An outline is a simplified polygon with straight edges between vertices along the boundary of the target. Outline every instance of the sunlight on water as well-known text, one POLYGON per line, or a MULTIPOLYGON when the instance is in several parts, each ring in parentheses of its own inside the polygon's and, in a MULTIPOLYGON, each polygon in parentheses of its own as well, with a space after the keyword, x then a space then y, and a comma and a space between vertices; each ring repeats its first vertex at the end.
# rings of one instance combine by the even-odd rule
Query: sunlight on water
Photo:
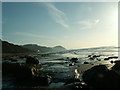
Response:
POLYGON ((77 69, 75 69, 75 78, 79 78, 80 76, 80 75, 77 69))

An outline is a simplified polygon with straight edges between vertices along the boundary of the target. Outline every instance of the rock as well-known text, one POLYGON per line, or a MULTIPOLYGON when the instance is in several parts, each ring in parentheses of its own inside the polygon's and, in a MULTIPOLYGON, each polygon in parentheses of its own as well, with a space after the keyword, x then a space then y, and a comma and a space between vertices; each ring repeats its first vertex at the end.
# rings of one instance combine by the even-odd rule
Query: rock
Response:
POLYGON ((109 58, 104 58, 104 60, 109 60, 109 58))
POLYGON ((35 76, 32 81, 36 84, 41 85, 47 86, 48 85, 52 82, 52 77, 48 75, 41 75, 43 76, 39 75, 37 76, 35 76))
POLYGON ((115 61, 115 65, 111 68, 114 70, 119 70, 120 72, 120 60, 116 60, 118 61, 115 61))
POLYGON ((115 56, 112 56, 107 58, 111 59, 117 59, 119 57, 115 56))
POLYGON ((120 63, 120 60, 116 60, 116 61, 113 62, 115 63, 120 63))
POLYGON ((94 60, 94 58, 92 57, 88 58, 91 60, 94 60))
POLYGON ((109 61, 113 64, 115 62, 113 61, 109 61))
POLYGON ((94 55, 91 57, 95 58, 100 57, 100 55, 94 55))
POLYGON ((88 57, 91 57, 93 55, 88 55, 88 57))
POLYGON ((20 63, 13 63, 6 61, 7 62, 3 62, 2 65, 2 73, 7 75, 10 74, 15 74, 18 70, 20 66, 20 63))
POLYGON ((95 66, 88 70, 84 72, 83 76, 83 80, 89 87, 96 88, 120 88, 120 84, 119 86, 120 80, 120 76, 115 72, 111 70, 108 70, 106 66, 104 65, 97 65, 99 66, 95 66))
POLYGON ((100 55, 88 55, 89 59, 93 60, 98 57, 100 57, 100 55))
POLYGON ((26 64, 39 64, 39 61, 37 57, 34 57, 28 56, 26 60, 26 64))
POLYGON ((102 60, 97 58, 98 61, 100 61, 102 60))
POLYGON ((22 80, 27 78, 31 78, 35 76, 37 76, 37 75, 39 72, 40 67, 38 65, 30 64, 25 64, 21 65, 17 71, 16 75, 17 79, 21 79, 22 80))
POLYGON ((111 56, 113 57, 104 58, 104 60, 115 59, 119 58, 116 56, 111 56))
POLYGON ((86 84, 90 85, 94 85, 94 83, 96 80, 96 78, 102 78, 104 73, 104 72, 108 71, 107 67, 104 65, 97 65, 99 66, 95 66, 88 70, 84 72, 83 76, 83 80, 86 84))
POLYGON ((74 66, 76 64, 74 63, 70 63, 69 66, 74 66))
POLYGON ((79 58, 73 58, 69 61, 77 63, 78 59, 79 58))
POLYGON ((84 64, 89 64, 89 62, 84 62, 84 64))

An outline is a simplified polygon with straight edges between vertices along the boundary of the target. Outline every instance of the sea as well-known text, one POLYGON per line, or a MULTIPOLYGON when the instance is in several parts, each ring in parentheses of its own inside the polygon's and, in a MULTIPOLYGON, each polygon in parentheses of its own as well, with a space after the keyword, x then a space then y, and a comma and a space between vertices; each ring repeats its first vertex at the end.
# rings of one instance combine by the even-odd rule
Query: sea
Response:
MULTIPOLYGON (((15 81, 15 77, 11 76, 2 76, 2 87, 3 89, 10 88, 15 88, 19 87, 25 88, 23 87, 36 88, 54 88, 67 87, 66 81, 68 81, 72 79, 72 78, 76 78, 80 80, 82 80, 82 75, 86 70, 95 65, 96 65, 95 63, 99 64, 114 65, 110 62, 118 60, 119 57, 118 56, 119 49, 118 47, 108 46, 110 47, 106 46, 108 47, 104 47, 86 48, 79 49, 67 50, 58 52, 54 52, 40 53, 31 54, 31 56, 40 56, 39 63, 42 67, 41 72, 45 72, 43 73, 46 74, 52 77, 52 82, 47 86, 43 86, 39 85, 35 86, 29 85, 31 86, 21 85, 16 85, 14 79, 15 81), (77 58, 77 62, 72 61, 73 58, 77 58)), ((21 63, 25 63, 26 59, 18 59, 18 62, 21 63)))

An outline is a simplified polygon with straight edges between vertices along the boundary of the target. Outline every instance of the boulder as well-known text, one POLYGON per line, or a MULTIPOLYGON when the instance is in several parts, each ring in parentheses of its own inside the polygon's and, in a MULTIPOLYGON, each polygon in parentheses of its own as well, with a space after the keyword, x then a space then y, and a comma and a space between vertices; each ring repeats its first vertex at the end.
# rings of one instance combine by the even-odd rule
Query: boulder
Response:
POLYGON ((104 65, 98 65, 96 66, 95 66, 88 70, 84 72, 83 76, 83 80, 89 87, 96 88, 120 88, 120 77, 117 73, 112 70, 108 70, 108 68, 104 65))
POLYGON ((118 60, 114 62, 115 64, 112 68, 113 70, 117 70, 120 71, 120 60, 118 60))
POLYGON ((89 62, 84 62, 84 64, 89 64, 89 62))
POLYGON ((48 75, 37 75, 39 76, 35 76, 32 80, 33 83, 34 81, 34 84, 46 86, 50 84, 52 81, 52 77, 48 75))
POLYGON ((37 75, 39 72, 40 67, 38 65, 32 64, 25 64, 21 65, 17 71, 16 75, 17 79, 21 79, 22 80, 27 78, 31 78, 37 75))
POLYGON ((39 59, 37 57, 33 57, 29 56, 26 58, 26 64, 39 64, 39 59))
POLYGON ((7 74, 5 75, 11 74, 15 74, 18 70, 20 66, 20 63, 13 63, 6 61, 7 62, 3 62, 2 65, 2 74, 7 74))
POLYGON ((69 61, 77 63, 78 59, 79 58, 71 58, 71 60, 69 61))

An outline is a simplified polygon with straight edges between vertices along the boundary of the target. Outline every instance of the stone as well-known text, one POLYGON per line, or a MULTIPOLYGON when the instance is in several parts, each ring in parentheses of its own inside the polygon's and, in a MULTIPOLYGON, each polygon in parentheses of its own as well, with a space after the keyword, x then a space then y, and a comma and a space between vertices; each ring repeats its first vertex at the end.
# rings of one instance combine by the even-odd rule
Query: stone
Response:
POLYGON ((89 62, 84 62, 84 64, 89 64, 89 62))
POLYGON ((26 58, 26 64, 39 64, 39 59, 37 57, 33 57, 29 56, 26 58))
POLYGON ((39 65, 29 64, 24 64, 22 65, 21 65, 17 71, 16 75, 17 79, 22 79, 31 78, 35 76, 39 73, 39 69, 40 69, 39 65))
POLYGON ((79 58, 71 58, 71 60, 69 61, 77 63, 78 59, 79 58))
POLYGON ((83 77, 83 81, 90 87, 95 88, 120 88, 120 75, 118 75, 115 71, 111 70, 110 70, 104 65, 98 65, 96 66, 95 66, 88 70, 84 72, 83 76, 81 77, 83 77))
POLYGON ((2 74, 7 74, 5 75, 12 74, 14 74, 12 75, 16 74, 16 73, 18 70, 20 66, 20 63, 13 63, 6 61, 7 62, 3 62, 2 65, 2 74))
POLYGON ((119 70, 120 72, 120 60, 118 60, 114 62, 116 64, 111 68, 114 70, 119 70))
POLYGON ((32 81, 36 84, 45 86, 49 85, 52 81, 52 77, 48 75, 37 75, 39 76, 35 76, 32 81))

